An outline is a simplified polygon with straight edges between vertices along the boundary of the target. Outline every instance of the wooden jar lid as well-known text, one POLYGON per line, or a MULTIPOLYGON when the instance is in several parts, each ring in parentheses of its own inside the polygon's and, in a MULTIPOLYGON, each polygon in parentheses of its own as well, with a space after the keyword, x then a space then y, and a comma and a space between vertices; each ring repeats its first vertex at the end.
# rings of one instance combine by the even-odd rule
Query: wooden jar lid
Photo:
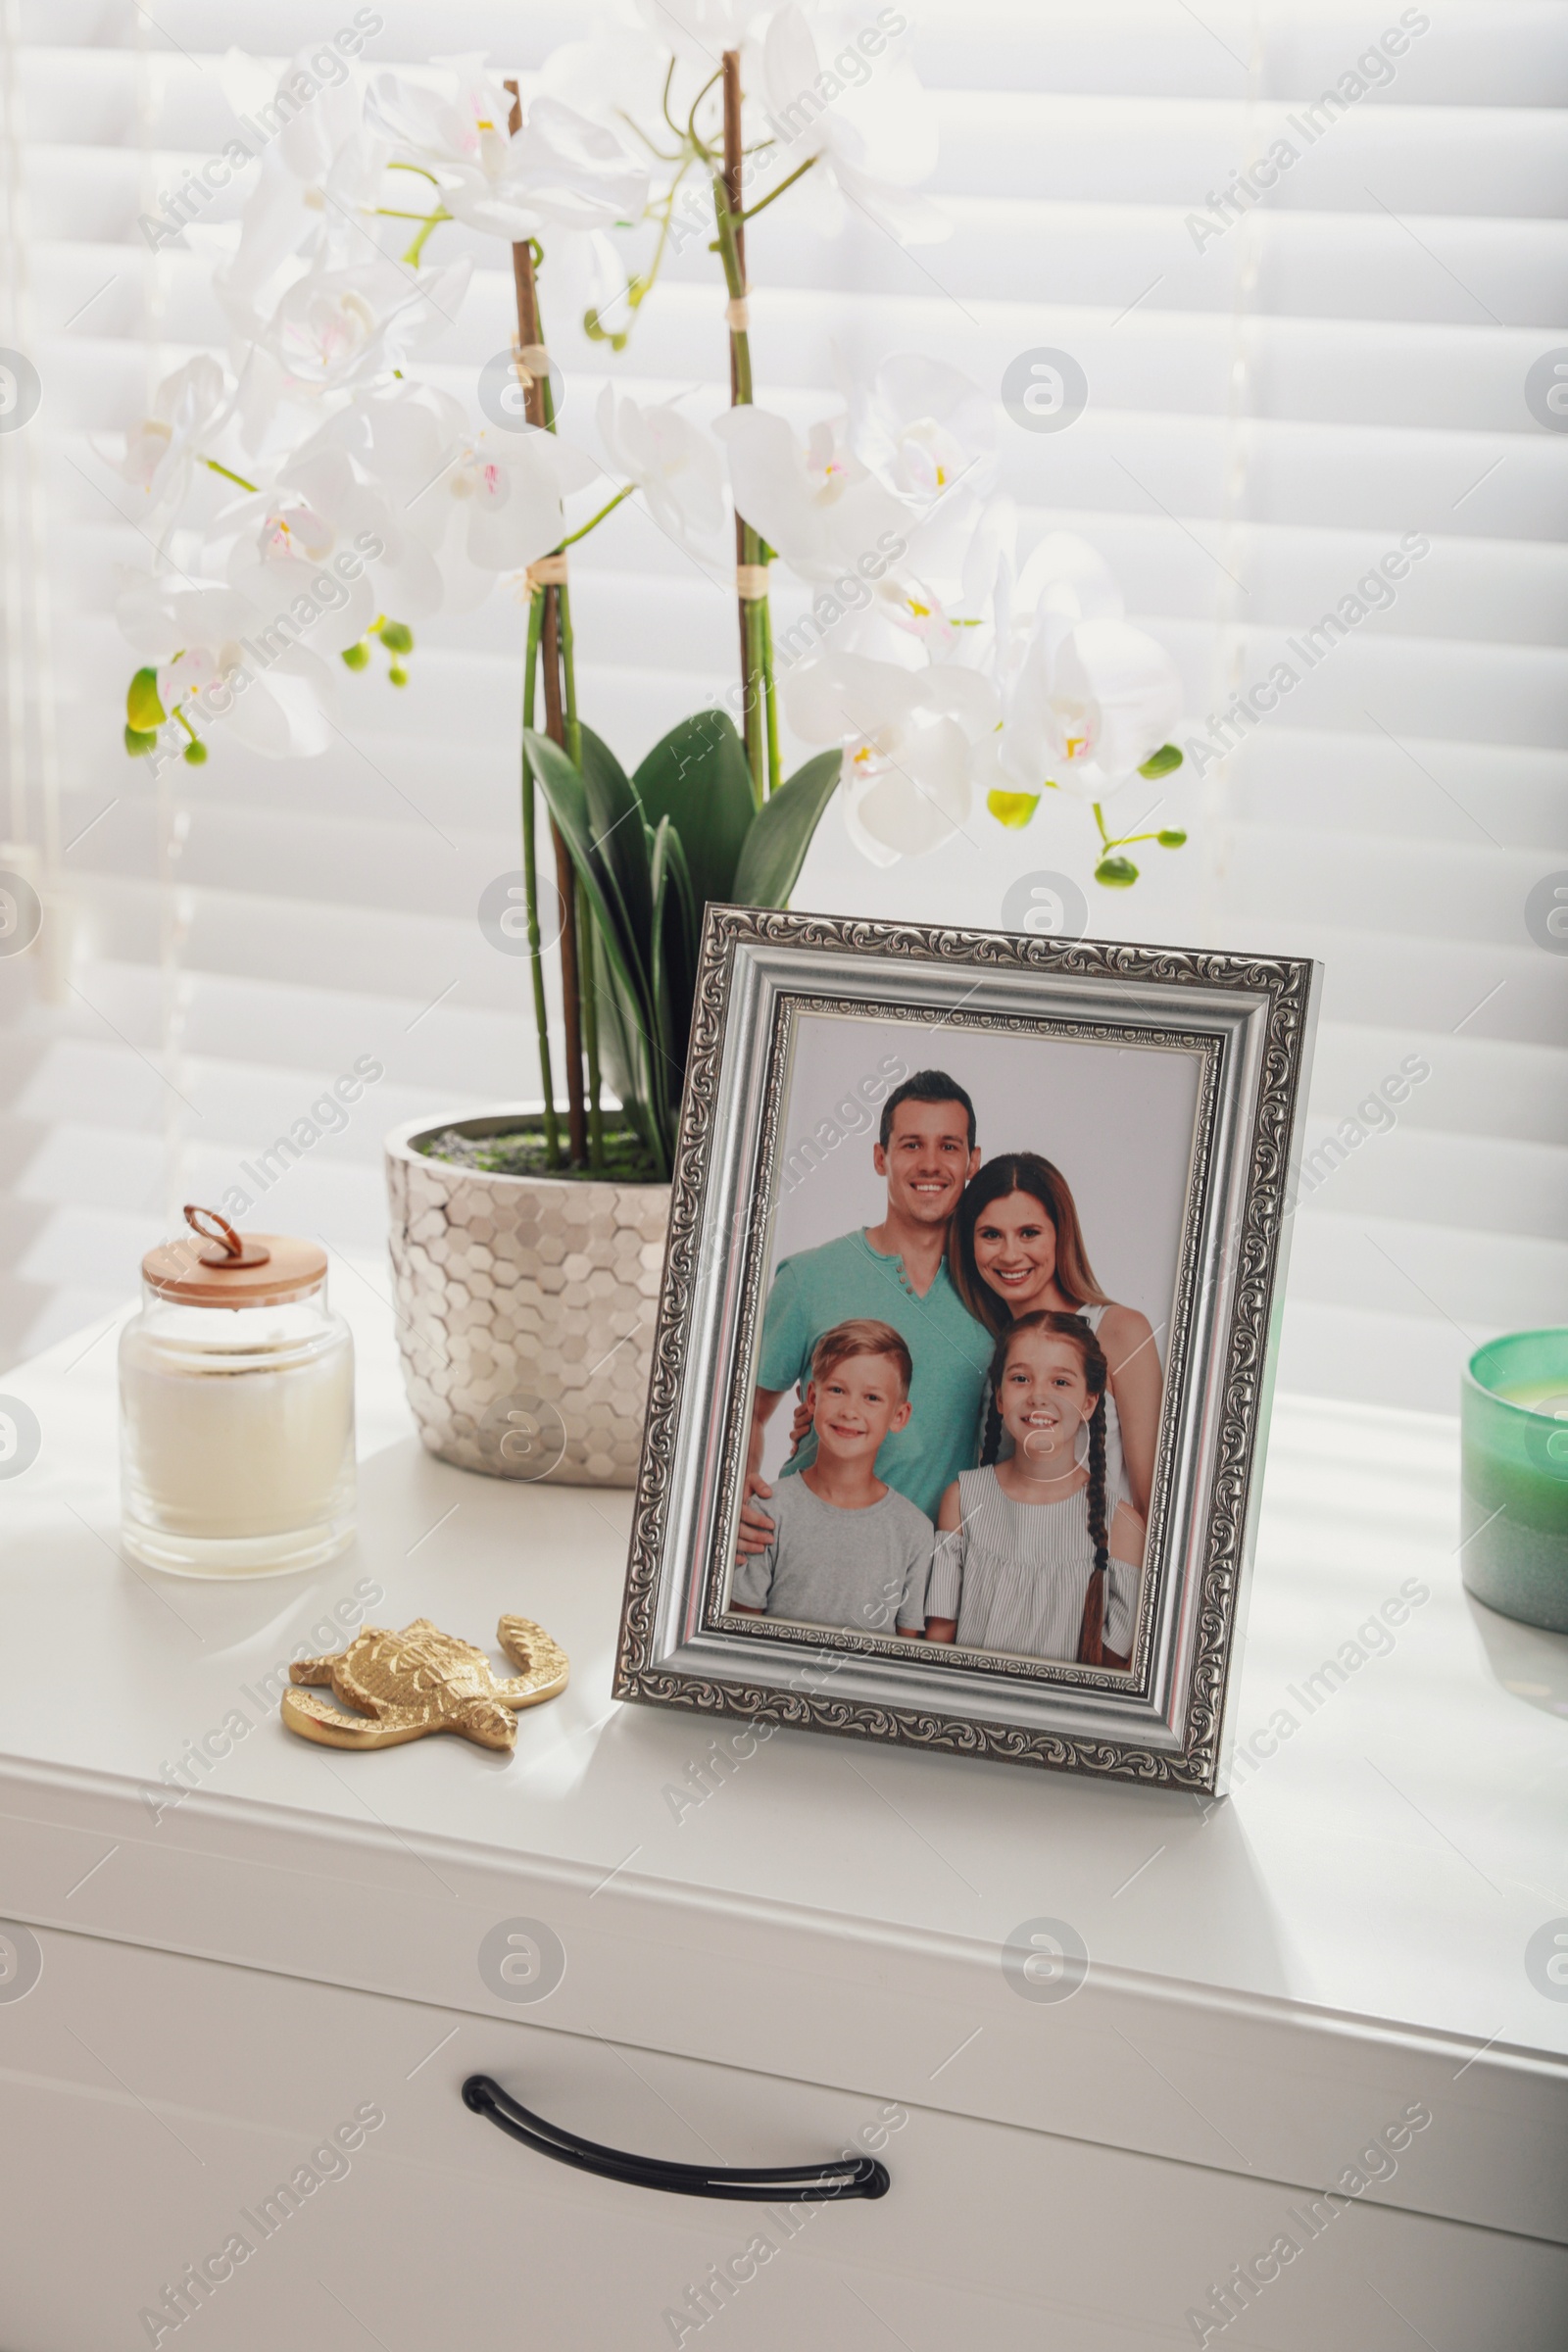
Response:
POLYGON ((305 1295, 324 1278, 328 1263, 326 1251, 314 1242, 284 1236, 246 1234, 246 1261, 211 1262, 210 1247, 194 1234, 188 1240, 163 1245, 149 1251, 142 1260, 142 1279, 161 1298, 205 1306, 237 1307, 281 1303, 305 1295))

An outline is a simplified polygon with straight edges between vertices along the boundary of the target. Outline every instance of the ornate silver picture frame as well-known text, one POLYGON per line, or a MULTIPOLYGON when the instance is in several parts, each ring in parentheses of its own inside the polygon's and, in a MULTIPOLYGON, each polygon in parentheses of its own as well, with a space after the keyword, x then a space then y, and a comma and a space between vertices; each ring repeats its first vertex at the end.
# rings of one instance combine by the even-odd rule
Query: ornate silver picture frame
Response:
MULTIPOLYGON (((707 915, 614 1688, 616 1697, 746 1719, 761 1737, 791 1727, 1209 1793, 1224 1790, 1228 1694, 1245 1617, 1321 969, 1312 961, 711 906, 707 915), (848 1223, 905 1130, 882 1106, 920 1091, 935 1070, 967 1104, 970 1183, 991 1156, 1033 1152, 1075 1175, 1084 1252, 1141 1283, 1159 1376, 1147 1446, 1136 1443, 1128 1385, 1119 1490, 1101 1477, 1094 1564, 1117 1576, 1118 1634, 1104 1644, 966 1635, 962 1602, 904 1627, 814 1604, 776 1612, 739 1600, 742 1507, 767 1513, 826 1423, 795 1408, 796 1451, 762 1491, 751 1484, 771 1391, 758 1378, 780 1266, 808 1233, 848 1223), (810 1091, 812 1071, 841 1075, 860 1060, 867 1077, 835 1101, 810 1091), (1106 1512, 1125 1509, 1141 1538, 1106 1559, 1106 1512)), ((890 1390, 901 1456, 927 1476, 939 1439, 961 1469, 981 1458, 968 1398, 936 1358, 909 1378, 855 1322, 845 1343, 890 1390)), ((977 1314, 974 1364, 998 1354, 973 1394, 999 1406, 1028 1349, 973 1277, 983 1209, 961 1256, 955 1213, 940 1270, 977 1314)), ((792 1258, 792 1313, 866 1312, 835 1275, 841 1244, 792 1258)), ((1004 1469, 972 1467, 951 1485, 942 1513, 968 1532, 1004 1469)), ((878 1515, 817 1505, 808 1531, 837 1561, 878 1515)), ((912 1471, 902 1480, 921 1503, 893 1499, 895 1544, 939 1513, 912 1471)), ((1065 1544, 1084 1545, 1082 1501, 1055 1509, 1065 1544)), ((802 1361, 813 1403, 830 1374, 821 1348, 802 1361)), ((1035 1536, 1053 1518, 1018 1505, 1011 1523, 1035 1536)), ((790 1445, 787 1409, 768 1424, 774 1453, 790 1445)), ((1088 1476, 1067 1467, 1041 1501, 1088 1476)), ((1055 1312, 1037 1334, 1048 1344, 1070 1320, 1055 1312)), ((1076 1293, 1110 1299, 1088 1272, 1076 1293)), ((830 1572, 808 1559, 808 1591, 830 1572)), ((904 1265, 865 1249, 877 1272, 904 1265)), ((865 1212, 861 1244, 883 1232, 865 1212)))

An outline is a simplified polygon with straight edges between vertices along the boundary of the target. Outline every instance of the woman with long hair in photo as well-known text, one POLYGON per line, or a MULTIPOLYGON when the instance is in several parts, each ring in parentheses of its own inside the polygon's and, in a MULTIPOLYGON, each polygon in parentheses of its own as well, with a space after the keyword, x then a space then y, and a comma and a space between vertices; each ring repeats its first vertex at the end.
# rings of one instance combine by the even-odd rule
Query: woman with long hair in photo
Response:
MULTIPOLYGON (((1110 1300, 1093 1276, 1071 1189, 1055 1165, 1031 1151, 1001 1154, 985 1163, 965 1189, 954 1221, 950 1250, 951 1277, 967 1310, 1001 1338, 1019 1317, 1042 1310, 1078 1315, 1095 1337, 1107 1364, 1108 1382, 1104 1396, 1107 1486, 1110 1496, 1125 1495, 1141 1518, 1147 1520, 1162 1396, 1162 1371, 1152 1326, 1143 1312, 1110 1300)), ((982 1437, 982 1459, 994 1462, 1008 1446, 993 1393, 982 1437)))

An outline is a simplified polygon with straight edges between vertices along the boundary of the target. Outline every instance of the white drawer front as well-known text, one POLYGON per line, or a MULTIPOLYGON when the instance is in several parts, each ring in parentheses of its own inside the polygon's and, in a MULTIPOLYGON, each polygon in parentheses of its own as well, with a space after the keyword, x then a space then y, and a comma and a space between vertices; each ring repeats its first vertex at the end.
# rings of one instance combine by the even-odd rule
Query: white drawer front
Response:
MULTIPOLYGON (((155 2341, 262 2352, 330 2328, 335 2340, 415 2352, 491 2328, 533 2352, 628 2352, 675 2343, 752 2352, 901 2342, 914 2352, 984 2342, 988 2351, 1151 2352, 1197 2340, 1190 2315, 1243 2264, 1259 2271, 1210 2344, 1318 2352, 1326 2342, 1403 2352, 1416 2328, 1443 2352, 1555 2352, 1568 2300, 1568 2253, 1541 2242, 1350 2202, 1309 2234, 1298 2189, 534 2027, 42 1931, 43 1976, 24 1999, 0 2003, 9 2184, 0 2205, 0 2340, 8 2352, 99 2352, 155 2341), (789 2209, 673 2197, 582 2176, 516 2145, 461 2104, 460 2084, 471 2072, 491 2073, 529 2107, 593 2138, 647 2154, 717 2164, 807 2163, 881 2137, 894 2187, 883 2200, 789 2209), (1290 2234, 1301 2245, 1283 2266, 1270 2245, 1290 2234)), ((1444 2121, 1438 2114, 1399 2159, 1414 2168, 1444 2121)))

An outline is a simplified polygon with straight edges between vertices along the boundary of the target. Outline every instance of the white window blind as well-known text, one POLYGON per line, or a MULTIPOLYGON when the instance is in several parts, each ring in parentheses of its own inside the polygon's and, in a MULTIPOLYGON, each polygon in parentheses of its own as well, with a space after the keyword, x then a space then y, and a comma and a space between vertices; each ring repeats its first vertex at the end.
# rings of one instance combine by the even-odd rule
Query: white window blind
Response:
MULTIPOLYGON (((1363 5, 1159 0, 924 0, 912 52, 942 119, 933 193, 955 221, 950 241, 905 252, 865 218, 828 241, 776 206, 749 237, 759 397, 802 423, 832 407, 836 369, 912 348, 952 361, 993 392, 1023 354, 1067 354, 1088 385, 1084 412, 1059 430, 1004 421, 1001 461, 1029 543, 1048 527, 1078 530, 1109 558, 1134 616, 1181 664, 1194 760, 1148 795, 1189 847, 1149 853, 1133 892, 1097 890, 1086 809, 1043 808, 1027 832, 1004 832, 981 808, 936 857, 872 871, 829 812, 794 903, 997 925, 1009 884, 1041 870, 1076 877, 1104 935, 1319 955, 1329 968, 1281 1380, 1294 1388, 1450 1410, 1466 1349, 1494 1329, 1564 1319, 1568 1288, 1568 962, 1527 930, 1530 892, 1568 862, 1561 522, 1568 439, 1528 404, 1531 370, 1568 341, 1568 22, 1555 0, 1363 5)), ((360 1056, 385 1066, 343 1131, 315 1144, 268 1196, 269 1220, 372 1248, 382 1228, 378 1135, 396 1118, 528 1098, 535 1084, 522 962, 493 953, 474 917, 486 882, 514 865, 521 608, 507 600, 422 627, 408 690, 353 681, 326 757, 278 764, 222 745, 206 767, 152 779, 119 748, 131 656, 114 626, 115 565, 146 561, 130 492, 103 455, 171 367, 225 338, 205 252, 147 248, 136 220, 228 133, 217 39, 278 65, 353 11, 164 0, 156 20, 122 0, 6 0, 8 306, 0 341, 35 360, 44 402, 25 431, 4 433, 8 830, 24 844, 74 959, 1 958, 0 1361, 114 1303, 179 1200, 214 1197, 360 1056)), ((575 602, 584 713, 628 760, 733 678, 734 608, 630 508, 581 550, 575 602)), ((656 397, 720 380, 726 358, 716 268, 693 239, 642 315, 615 380, 656 397)), ((527 77, 590 12, 382 0, 370 63, 480 48, 527 77)), ((514 328, 504 249, 475 242, 476 282, 428 371, 464 400, 514 328)), ((558 313, 549 337, 566 371, 566 427, 585 430, 608 362, 558 313)))

